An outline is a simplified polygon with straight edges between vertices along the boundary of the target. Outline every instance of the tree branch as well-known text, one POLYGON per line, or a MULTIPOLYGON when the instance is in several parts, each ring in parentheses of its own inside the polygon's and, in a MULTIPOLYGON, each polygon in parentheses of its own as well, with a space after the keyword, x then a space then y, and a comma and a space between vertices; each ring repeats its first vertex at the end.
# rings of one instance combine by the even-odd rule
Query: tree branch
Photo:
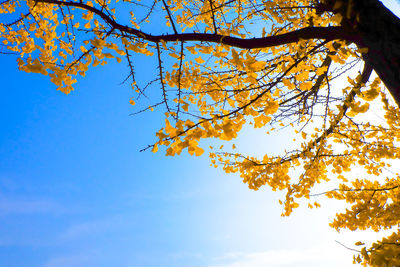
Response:
POLYGON ((165 0, 162 0, 164 6, 166 10, 171 24, 173 28, 174 33, 177 34, 178 34, 177 30, 174 23, 173 19, 168 6, 165 2, 165 0))
POLYGON ((34 0, 38 3, 46 3, 67 6, 71 6, 87 10, 92 12, 99 16, 112 27, 126 33, 148 41, 158 43, 162 41, 168 42, 183 41, 203 41, 228 45, 234 47, 246 49, 253 49, 271 47, 297 42, 302 39, 306 40, 311 39, 320 39, 329 41, 337 39, 347 40, 353 42, 356 40, 352 33, 343 27, 308 27, 287 33, 267 37, 246 39, 218 34, 200 33, 185 33, 158 35, 152 35, 119 23, 102 11, 94 7, 92 7, 80 2, 68 2, 57 0, 34 0))

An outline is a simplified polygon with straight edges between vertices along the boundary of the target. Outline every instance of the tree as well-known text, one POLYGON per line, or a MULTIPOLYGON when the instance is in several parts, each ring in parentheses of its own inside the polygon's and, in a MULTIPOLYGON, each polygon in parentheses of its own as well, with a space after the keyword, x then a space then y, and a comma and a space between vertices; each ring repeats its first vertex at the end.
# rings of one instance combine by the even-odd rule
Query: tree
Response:
MULTIPOLYGON (((150 5, 133 0, 114 1, 108 0, 6 0, 0 4, 0 11, 3 15, 0 30, 3 48, 2 53, 18 54, 17 64, 22 71, 46 74, 61 92, 70 93, 78 75, 83 76, 91 66, 103 65, 113 58, 127 65, 128 76, 137 98, 152 87, 160 89, 161 101, 140 111, 165 107, 165 125, 157 134, 158 142, 145 148, 156 152, 160 145, 167 146, 166 154, 172 156, 187 149, 190 154, 200 155, 205 151, 198 145, 202 139, 215 138, 224 141, 234 140, 244 125, 267 129, 293 127, 304 140, 298 148, 280 155, 265 154, 262 158, 216 149, 210 151, 212 165, 221 165, 227 173, 238 172, 251 189, 257 190, 264 185, 286 192, 283 215, 289 215, 301 200, 308 202, 315 185, 329 181, 336 183, 336 188, 320 194, 330 198, 345 201, 351 206, 330 224, 337 229, 389 229, 400 224, 400 178, 398 174, 387 172, 392 161, 400 157, 399 141, 400 137, 400 20, 377 0, 184 0, 154 0, 150 5), (153 56, 157 63, 156 79, 141 87, 135 78, 135 53, 153 56), (384 113, 384 122, 370 121, 368 113, 375 111, 384 113), (358 166, 365 171, 362 177, 354 176, 351 170, 358 166), (151 27, 160 21, 169 27, 158 26, 164 33, 151 27)), ((400 233, 398 231, 367 248, 360 241, 355 244, 363 246, 355 261, 364 265, 385 266, 400 266, 400 233)), ((309 208, 318 207, 319 203, 309 203, 309 208)))

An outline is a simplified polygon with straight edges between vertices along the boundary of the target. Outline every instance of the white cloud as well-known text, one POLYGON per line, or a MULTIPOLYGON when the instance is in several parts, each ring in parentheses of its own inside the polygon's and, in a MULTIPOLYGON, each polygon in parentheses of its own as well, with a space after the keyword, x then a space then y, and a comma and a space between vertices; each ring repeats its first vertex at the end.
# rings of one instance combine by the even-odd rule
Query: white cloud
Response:
POLYGON ((74 266, 72 267, 89 266, 87 265, 93 266, 94 261, 97 261, 98 255, 92 251, 84 251, 86 252, 73 253, 65 255, 63 255, 55 256, 49 259, 43 266, 44 267, 69 267, 74 266))
POLYGON ((20 214, 43 213, 56 213, 65 211, 65 208, 56 203, 52 201, 48 200, 29 199, 23 198, 24 199, 13 197, 14 198, 0 197, 0 214, 20 214))
POLYGON ((107 218, 100 218, 102 219, 81 222, 70 225, 60 236, 60 241, 66 241, 70 240, 81 239, 91 235, 103 235, 109 232, 117 229, 121 229, 121 227, 126 226, 127 222, 123 220, 120 216, 111 216, 107 218))
POLYGON ((266 267, 289 266, 306 266, 310 267, 315 266, 353 266, 352 261, 352 252, 348 251, 343 251, 343 247, 339 247, 336 245, 295 250, 274 250, 262 252, 242 253, 228 253, 214 260, 216 262, 206 267, 266 267))

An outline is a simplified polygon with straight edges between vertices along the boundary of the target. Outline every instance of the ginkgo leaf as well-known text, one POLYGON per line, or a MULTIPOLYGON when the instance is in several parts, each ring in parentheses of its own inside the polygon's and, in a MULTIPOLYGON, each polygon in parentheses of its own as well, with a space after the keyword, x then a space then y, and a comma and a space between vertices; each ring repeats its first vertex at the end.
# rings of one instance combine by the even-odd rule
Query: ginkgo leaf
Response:
MULTIPOLYGON (((148 146, 154 153, 163 145, 167 156, 176 156, 182 153, 199 156, 204 153, 204 139, 214 139, 219 152, 210 154, 211 166, 222 168, 227 173, 237 173, 250 189, 255 190, 266 187, 283 192, 283 215, 288 216, 305 201, 311 209, 321 205, 309 201, 319 186, 328 190, 321 194, 333 201, 349 203, 347 209, 338 213, 330 225, 336 229, 362 230, 369 229, 376 231, 399 226, 400 220, 395 212, 400 203, 400 178, 394 170, 400 155, 400 137, 399 86, 399 52, 396 28, 400 21, 377 0, 368 1, 368 6, 353 0, 293 1, 275 0, 214 1, 171 0, 154 3, 153 7, 126 1, 36 1, 6 1, 0 4, 0 12, 6 15, 0 23, 1 52, 16 54, 18 69, 49 76, 56 89, 67 94, 73 91, 76 83, 96 66, 102 66, 115 60, 120 63, 118 71, 126 74, 126 84, 132 87, 132 98, 129 102, 138 113, 159 109, 152 115, 165 117, 165 122, 157 132, 154 144, 148 146), (262 156, 244 153, 234 145, 235 153, 225 152, 223 144, 238 137, 242 129, 255 128, 264 134, 289 140, 280 151, 264 151, 262 156), (294 137, 288 135, 280 129, 293 130, 294 137), (147 80, 147 71, 155 74, 147 80)), ((363 247, 355 259, 364 265, 381 266, 400 266, 399 240, 400 232, 378 240, 369 247, 363 247)), ((266 139, 251 136, 253 143, 261 146, 266 139)))
POLYGON ((195 57, 195 61, 199 64, 202 64, 206 61, 201 58, 202 57, 197 57, 196 59, 195 57))

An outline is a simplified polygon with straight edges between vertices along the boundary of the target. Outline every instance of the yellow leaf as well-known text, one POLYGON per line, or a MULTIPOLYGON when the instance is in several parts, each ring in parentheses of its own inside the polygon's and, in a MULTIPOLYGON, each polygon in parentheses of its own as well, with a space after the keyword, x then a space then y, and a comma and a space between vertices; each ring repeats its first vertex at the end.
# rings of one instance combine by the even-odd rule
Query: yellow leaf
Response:
POLYGON ((325 67, 320 67, 316 69, 316 73, 318 76, 322 75, 327 71, 328 67, 329 66, 323 66, 325 67))
POLYGON ((195 60, 198 64, 202 64, 206 61, 204 60, 200 57, 196 58, 195 59, 195 60))
POLYGON ((152 149, 152 152, 155 153, 158 151, 158 146, 159 145, 155 144, 152 149))
POLYGON ((275 101, 271 101, 269 102, 265 105, 264 112, 266 114, 273 114, 278 110, 279 106, 279 104, 275 101))
POLYGON ((176 58, 176 59, 180 59, 180 55, 179 55, 175 53, 169 53, 170 56, 176 58))

